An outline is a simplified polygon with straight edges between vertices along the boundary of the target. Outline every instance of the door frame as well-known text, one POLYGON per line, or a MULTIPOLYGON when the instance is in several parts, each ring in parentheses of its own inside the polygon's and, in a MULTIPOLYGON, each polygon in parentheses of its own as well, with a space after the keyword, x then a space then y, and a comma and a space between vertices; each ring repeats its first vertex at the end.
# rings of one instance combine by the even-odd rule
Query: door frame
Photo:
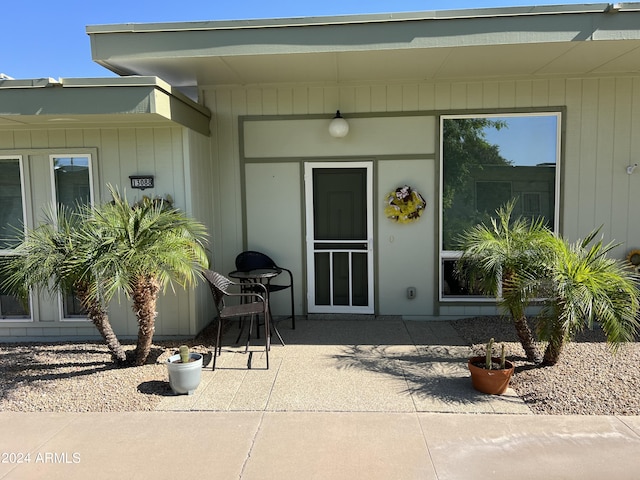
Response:
POLYGON ((374 238, 373 167, 373 161, 354 161, 316 162, 310 161, 304 163, 305 215, 306 234, 305 245, 307 268, 307 313, 336 313, 359 314, 371 314, 375 313, 374 283, 375 279, 374 264, 374 238), (368 305, 364 306, 340 305, 315 305, 315 263, 313 199, 313 170, 323 168, 364 168, 366 172, 367 238, 357 243, 366 243, 368 282, 367 289, 368 305))

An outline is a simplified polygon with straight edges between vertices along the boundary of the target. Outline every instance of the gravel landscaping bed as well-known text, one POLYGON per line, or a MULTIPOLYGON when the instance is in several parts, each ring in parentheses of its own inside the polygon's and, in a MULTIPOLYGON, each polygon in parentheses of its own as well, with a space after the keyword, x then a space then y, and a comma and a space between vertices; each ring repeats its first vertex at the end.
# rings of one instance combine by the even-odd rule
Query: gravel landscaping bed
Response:
POLYGON ((552 367, 535 366, 526 360, 524 351, 518 341, 513 325, 507 320, 496 318, 474 318, 454 321, 453 325, 463 339, 473 346, 474 351, 484 351, 484 346, 479 344, 493 337, 497 343, 505 343, 508 359, 514 362, 516 369, 511 385, 518 395, 527 403, 534 413, 543 414, 616 415, 640 415, 640 345, 636 342, 622 345, 614 355, 605 342, 601 329, 581 332, 574 341, 566 345, 558 363, 552 367))
MULTIPOLYGON (((0 344, 0 411, 48 412, 131 411, 154 410, 164 396, 171 395, 164 361, 176 351, 178 343, 155 343, 148 364, 134 368, 115 368, 105 345, 98 343, 29 344, 0 344)), ((582 333, 576 341, 567 345, 557 365, 553 367, 538 367, 526 362, 512 323, 493 317, 452 321, 454 327, 465 341, 476 349, 482 348, 481 344, 493 336, 498 343, 505 343, 508 357, 517 367, 511 385, 536 414, 640 415, 640 345, 636 343, 624 345, 615 356, 609 350, 600 331, 582 333)), ((194 351, 208 355, 211 338, 206 333, 189 344, 194 351)), ((129 352, 133 352, 134 345, 124 345, 129 352)))

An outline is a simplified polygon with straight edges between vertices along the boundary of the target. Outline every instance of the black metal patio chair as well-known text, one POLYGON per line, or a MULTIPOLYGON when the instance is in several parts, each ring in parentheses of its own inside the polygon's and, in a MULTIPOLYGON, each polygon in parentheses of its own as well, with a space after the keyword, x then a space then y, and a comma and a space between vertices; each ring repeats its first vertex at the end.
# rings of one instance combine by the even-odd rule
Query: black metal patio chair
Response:
POLYGON ((221 354, 221 334, 223 321, 231 320, 244 321, 245 317, 250 317, 249 330, 245 350, 249 355, 246 366, 251 369, 252 356, 253 352, 249 352, 249 345, 255 316, 264 315, 265 331, 265 348, 266 368, 269 369, 270 331, 270 318, 268 302, 268 293, 265 285, 256 284, 251 291, 242 290, 246 285, 233 282, 219 273, 209 270, 204 270, 203 274, 212 292, 218 322, 213 354, 212 370, 215 370, 217 356, 221 354), (227 304, 228 300, 233 297, 238 298, 241 302, 237 304, 227 304))
POLYGON ((291 270, 278 265, 267 255, 261 252, 250 250, 241 253, 235 258, 236 270, 244 272, 260 269, 273 269, 281 272, 275 279, 275 284, 269 278, 265 284, 269 293, 283 291, 288 289, 290 292, 290 305, 291 311, 292 329, 295 329, 295 310, 293 276, 291 270), (283 271, 287 275, 282 275, 283 271))

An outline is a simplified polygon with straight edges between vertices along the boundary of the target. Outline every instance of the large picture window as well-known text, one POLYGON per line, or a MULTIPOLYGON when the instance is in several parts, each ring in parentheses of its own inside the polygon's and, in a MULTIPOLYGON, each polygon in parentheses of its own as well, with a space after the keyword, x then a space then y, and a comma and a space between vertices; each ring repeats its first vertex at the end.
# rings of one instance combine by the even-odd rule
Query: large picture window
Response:
MULTIPOLYGON (((22 169, 22 157, 12 157, 0 156, 0 266, 11 258, 13 248, 19 243, 19 235, 24 225, 24 189, 22 169)), ((15 297, 4 291, 0 288, 0 319, 7 320, 24 319, 30 316, 28 306, 15 297)))
MULTIPOLYGON (((93 197, 91 166, 91 157, 87 155, 50 155, 54 197, 54 203, 62 205, 72 211, 77 209, 80 204, 89 205, 93 203, 93 197)), ((63 318, 77 319, 86 317, 86 313, 75 295, 71 292, 62 292, 62 308, 63 318)))
POLYGON ((488 222, 495 214, 495 210, 511 199, 517 199, 513 215, 534 218, 542 218, 550 229, 557 230, 559 188, 560 112, 530 114, 441 116, 441 181, 440 298, 446 300, 483 299, 481 293, 466 281, 463 274, 456 271, 455 264, 461 253, 458 243, 459 235, 467 229, 481 222, 488 222))

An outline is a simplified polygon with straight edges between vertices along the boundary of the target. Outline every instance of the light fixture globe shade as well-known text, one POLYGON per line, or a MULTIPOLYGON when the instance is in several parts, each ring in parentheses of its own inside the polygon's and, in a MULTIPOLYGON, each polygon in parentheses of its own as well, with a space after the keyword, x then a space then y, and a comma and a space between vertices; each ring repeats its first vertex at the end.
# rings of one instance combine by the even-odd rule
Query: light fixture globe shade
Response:
POLYGON ((349 131, 349 125, 347 121, 341 116, 339 111, 337 111, 336 116, 332 120, 329 126, 329 132, 332 137, 339 138, 345 137, 349 131))

